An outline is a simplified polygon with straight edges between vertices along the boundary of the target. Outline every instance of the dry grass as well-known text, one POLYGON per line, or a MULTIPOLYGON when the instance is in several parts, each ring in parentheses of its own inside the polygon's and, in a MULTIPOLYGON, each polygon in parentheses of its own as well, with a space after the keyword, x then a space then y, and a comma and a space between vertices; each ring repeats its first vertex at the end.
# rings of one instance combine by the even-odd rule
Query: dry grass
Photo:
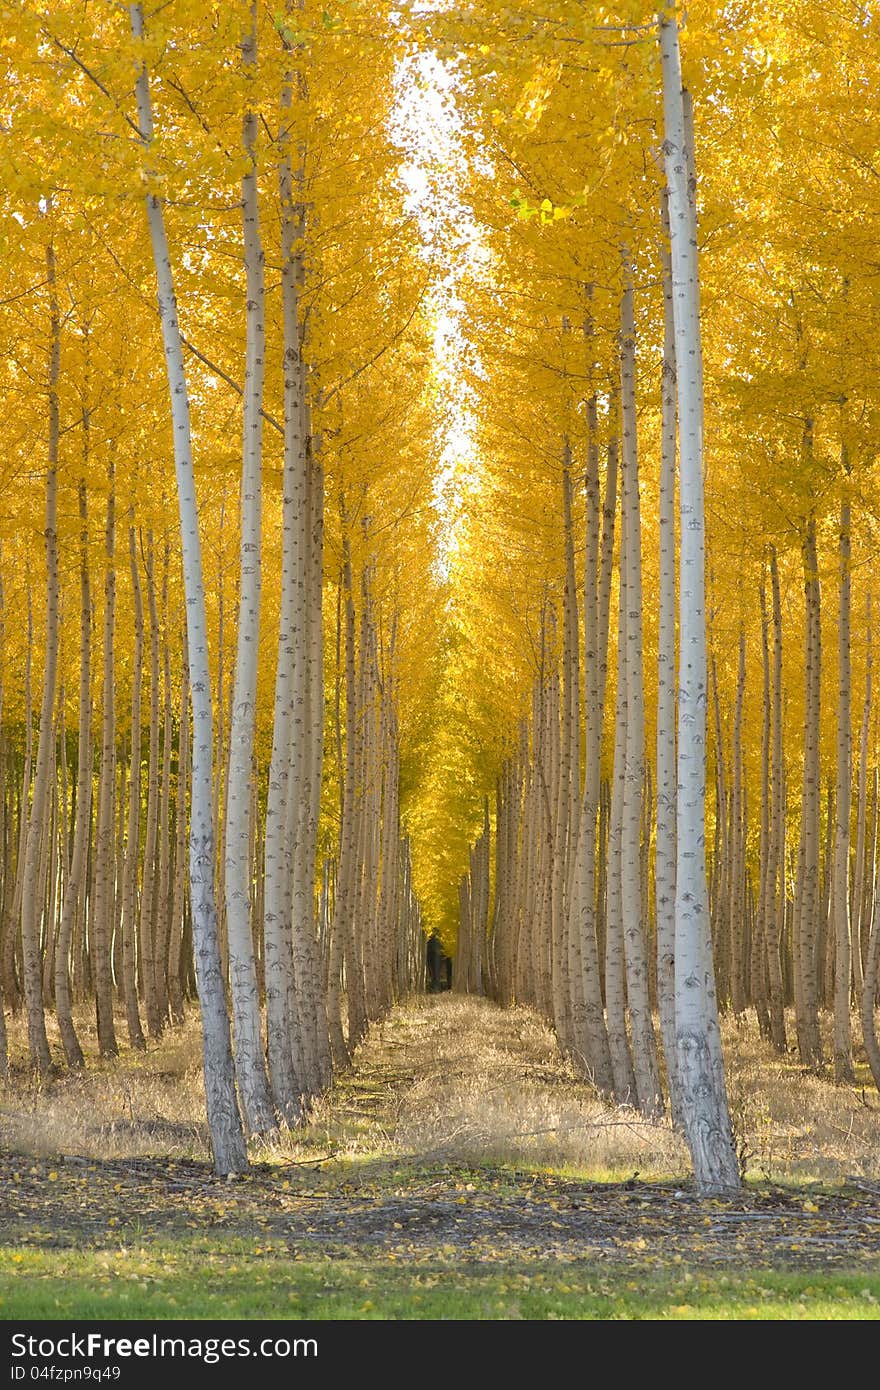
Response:
MULTIPOLYGON (((639 1173, 643 1179, 687 1175, 686 1147, 667 1123, 649 1124, 632 1110, 607 1107, 561 1061, 552 1035, 530 1009, 501 1010, 483 1000, 446 995, 411 1000, 375 1029, 359 1051, 355 1070, 342 1078, 306 1127, 271 1147, 254 1146, 253 1156, 264 1161, 313 1163, 333 1154, 336 1172, 368 1159, 478 1163, 575 1172, 601 1180, 639 1173)), ((12 1072, 0 1091, 0 1147, 35 1154, 77 1154, 96 1158, 208 1156, 199 1032, 194 1015, 185 1029, 173 1032, 143 1055, 124 1048, 115 1063, 96 1060, 96 1043, 90 1021, 83 1017, 81 1039, 90 1059, 88 1071, 37 1084, 26 1071, 24 1025, 17 1019, 11 1029, 12 1072)), ((724 1025, 731 1107, 746 1173, 774 1181, 840 1181, 851 1175, 880 1179, 880 1101, 862 1072, 856 1087, 840 1087, 804 1071, 790 1058, 776 1058, 751 1020, 724 1025)))
MULTIPOLYGON (((122 1041, 125 1035, 125 1019, 116 1019, 120 1056, 111 1062, 99 1059, 93 1019, 84 1015, 76 1019, 80 1041, 87 1058, 87 1070, 78 1073, 62 1072, 56 1079, 35 1080, 26 1065, 26 1035, 23 1019, 15 1019, 10 1026, 10 1075, 0 1086, 0 1146, 37 1155, 64 1153, 106 1159, 163 1155, 172 1158, 208 1156, 200 1035, 195 1014, 185 1028, 173 1031, 143 1054, 130 1050, 122 1041)), ((46 1021, 54 1057, 63 1056, 53 1016, 46 1021)))
MULTIPOLYGON (((748 1173, 770 1179, 839 1181, 848 1176, 880 1179, 880 1101, 860 1047, 855 1047, 856 1085, 835 1085, 829 1076, 820 1076, 800 1066, 793 1054, 781 1058, 759 1035, 754 1015, 750 1014, 738 1024, 730 1017, 724 1020, 722 1031, 728 1070, 728 1087, 734 1124, 748 1173)), ((831 1056, 831 1019, 823 1019, 825 1056, 831 1056)), ((790 1042, 795 1036, 793 1016, 787 1019, 790 1042)), ((857 1021, 853 1021, 853 1039, 859 1037, 857 1021)))
POLYGON ((472 1163, 484 1161, 536 1168, 587 1171, 599 1177, 639 1173, 646 1177, 686 1170, 687 1153, 681 1141, 666 1124, 648 1124, 634 1111, 609 1109, 588 1085, 577 1081, 559 1055, 553 1035, 530 1009, 518 1008, 503 1011, 484 1001, 453 996, 432 996, 411 1006, 397 1032, 406 1031, 406 1048, 415 1076, 402 1101, 395 1138, 402 1151, 472 1163))

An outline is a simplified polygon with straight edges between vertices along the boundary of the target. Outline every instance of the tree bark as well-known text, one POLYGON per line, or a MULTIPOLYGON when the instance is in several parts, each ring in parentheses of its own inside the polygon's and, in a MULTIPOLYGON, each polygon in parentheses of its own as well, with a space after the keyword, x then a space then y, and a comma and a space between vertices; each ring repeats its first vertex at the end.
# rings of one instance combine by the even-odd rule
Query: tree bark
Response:
MULTIPOLYGON (((93 764, 91 721, 91 595, 88 556, 89 537, 86 480, 84 475, 80 480, 78 490, 80 529, 80 672, 76 808, 73 849, 62 906, 55 963, 55 996, 57 1020, 67 1062, 71 1068, 83 1068, 84 1058, 73 1020, 70 986, 70 953, 74 926, 84 892, 88 845, 91 823, 93 764)), ((86 407, 83 416, 84 446, 84 466, 89 463, 89 413, 86 407)))
POLYGON ((696 226, 696 186, 689 166, 685 94, 682 89, 677 21, 665 15, 660 21, 665 133, 664 149, 669 200, 680 454, 680 500, 679 697, 678 701, 676 902, 675 913, 677 1062, 684 1124, 698 1191, 708 1193, 739 1188, 739 1174, 731 1127, 719 1033, 710 936, 705 856, 706 726, 707 671, 705 617, 705 526, 703 488, 703 392, 696 226))
MULTIPOLYGON (((261 1014, 253 940, 251 887, 253 878, 251 816, 261 595, 262 439, 262 404, 265 361, 265 309, 264 258, 259 229, 256 154, 257 114, 249 109, 244 117, 243 138, 246 166, 242 181, 243 234, 246 283, 246 351, 244 388, 239 601, 234 686, 230 732, 227 811, 225 829, 225 898, 236 1076, 245 1124, 251 1134, 273 1134, 277 1128, 263 1050, 261 1014)), ((251 5, 251 24, 241 43, 244 70, 251 73, 256 67, 256 7, 251 5)))
MULTIPOLYGON (((819 861, 820 811, 821 620, 815 516, 810 516, 804 532, 802 549, 807 631, 805 667, 805 713, 800 860, 800 889, 796 903, 794 956, 796 1021, 800 1057, 803 1064, 812 1067, 821 1066, 822 1055, 818 1018, 818 999, 817 954, 820 907, 819 861)), ((811 450, 811 432, 809 426, 805 432, 810 438, 804 449, 811 450)))
POLYGON ((838 681, 834 844, 832 900, 832 917, 835 947, 834 978, 834 1073, 837 1083, 852 1083, 853 1077, 851 1022, 852 948, 850 902, 850 833, 852 786, 851 635, 851 506, 848 490, 850 469, 846 444, 842 448, 844 476, 840 515, 839 544, 838 681))
POLYGON ((868 747, 872 705, 872 601, 870 590, 866 596, 866 616, 865 621, 866 655, 865 693, 860 733, 857 796, 856 840, 852 902, 852 986, 855 999, 860 1000, 862 987, 865 927, 870 925, 870 918, 866 911, 866 889, 873 865, 869 867, 869 845, 867 826, 868 747))
POLYGON ((186 853, 187 791, 189 768, 189 711, 190 697, 188 664, 184 631, 180 693, 177 776, 175 808, 175 844, 174 877, 169 944, 168 979, 169 1011, 172 1022, 179 1025, 184 1022, 184 1010, 182 968, 182 955, 186 906, 186 853))
POLYGON ((43 837, 48 834, 51 794, 51 771, 54 749, 54 715, 59 644, 59 585, 57 519, 58 464, 60 433, 58 388, 61 356, 60 319, 56 288, 56 267, 54 247, 48 244, 46 258, 50 319, 50 345, 48 379, 49 401, 49 428, 45 504, 46 622, 44 680, 32 804, 25 845, 22 879, 21 918, 22 962, 30 1063, 37 1075, 48 1075, 52 1064, 44 1013, 39 937, 42 884, 40 877, 43 837))
POLYGON ((163 670, 163 703, 162 768, 159 807, 158 889, 155 923, 156 961, 156 988, 158 999, 159 1014, 163 1027, 169 1016, 168 993, 168 981, 171 897, 171 778, 173 727, 173 695, 171 677, 171 664, 169 616, 169 591, 170 541, 166 530, 164 541, 161 610, 163 670))
POLYGON ((626 722, 621 843, 621 898, 625 943, 627 995, 632 1041, 632 1052, 639 1108, 648 1118, 658 1116, 664 1109, 650 1000, 647 944, 645 939, 642 891, 641 825, 645 762, 641 538, 635 386, 636 358, 634 300, 630 267, 625 257, 620 342, 622 448, 621 453, 621 512, 625 543, 626 583, 622 592, 626 602, 625 649, 626 722))
MULTIPOLYGON (((140 848, 141 768, 141 715, 144 626, 142 591, 138 566, 132 510, 132 519, 129 526, 129 552, 134 608, 134 652, 132 672, 131 722, 127 829, 121 883, 121 927, 123 958, 122 981, 130 1046, 145 1051, 145 1041, 140 1020, 137 983, 138 937, 138 871, 140 848)), ((141 963, 143 967, 143 950, 141 946, 141 963)))
POLYGON ((149 621, 150 651, 150 697, 147 796, 139 931, 142 985, 149 1035, 155 1040, 161 1036, 163 1023, 158 997, 155 923, 156 899, 159 778, 159 691, 160 674, 159 629, 156 595, 153 533, 148 529, 146 553, 144 559, 149 621))
MULTIPOLYGON (((190 851, 191 908, 197 984, 203 1021, 203 1054, 207 1110, 215 1168, 221 1174, 247 1170, 248 1160, 235 1089, 230 1030, 221 970, 215 894, 215 852, 212 813, 213 725, 205 595, 193 467, 189 403, 170 258, 161 200, 154 192, 148 192, 146 205, 154 262, 171 406, 187 615, 187 640, 193 711, 193 740, 190 851)), ((154 129, 146 64, 141 61, 137 81, 138 122, 145 150, 148 154, 154 129)), ((138 2, 129 6, 134 41, 142 43, 144 36, 143 6, 138 2)))
POLYGON ((618 622, 618 654, 613 767, 607 860, 605 968, 605 990, 608 1034, 614 1081, 615 1098, 619 1104, 636 1105, 638 1098, 635 1076, 626 1027, 625 966, 624 928, 622 902, 622 848, 625 780, 627 676, 626 661, 628 614, 626 548, 630 538, 622 525, 620 548, 620 588, 618 622))
POLYGON ((668 191, 663 189, 661 201, 661 256, 664 303, 664 331, 661 388, 661 457, 658 510, 659 534, 658 660, 656 759, 655 897, 658 1008, 673 1122, 678 1130, 684 1129, 678 1089, 675 1032, 675 856, 676 749, 675 736, 675 487, 677 421, 672 269, 667 243, 669 239, 668 191))

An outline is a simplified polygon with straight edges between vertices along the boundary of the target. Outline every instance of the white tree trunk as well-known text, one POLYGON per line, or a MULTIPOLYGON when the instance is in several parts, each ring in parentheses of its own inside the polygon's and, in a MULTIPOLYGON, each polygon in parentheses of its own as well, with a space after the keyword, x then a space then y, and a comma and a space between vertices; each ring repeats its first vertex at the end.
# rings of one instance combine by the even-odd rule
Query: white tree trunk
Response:
POLYGON ((184 1020, 183 987, 181 978, 186 902, 186 826, 187 792, 189 769, 189 711, 190 699, 188 666, 184 633, 181 674, 177 780, 175 806, 175 853, 168 956, 168 995, 170 1016, 173 1023, 182 1024, 184 1020))
POLYGON ((682 1112, 698 1190, 706 1193, 739 1187, 739 1172, 729 1113, 718 1023, 711 947, 705 851, 706 734, 707 679, 705 593, 705 526, 703 492, 703 394, 696 231, 696 189, 690 186, 677 22, 665 14, 660 21, 665 133, 664 149, 669 202, 680 453, 680 521, 679 680, 677 770, 675 954, 677 1059, 682 1112))
MULTIPOLYGON (((189 403, 170 257, 161 202, 157 194, 148 191, 146 202, 170 395, 187 617, 187 641, 193 712, 193 742, 190 841, 191 902, 197 985, 202 1013, 204 1070, 208 1121, 216 1170, 222 1174, 246 1170, 249 1162, 236 1098, 229 1021, 221 972, 215 893, 215 853, 212 807, 213 723, 205 596, 194 477, 189 403)), ((139 131, 148 153, 154 129, 146 64, 141 63, 136 84, 139 131)), ((143 8, 140 2, 130 5, 131 29, 136 42, 144 40, 143 8)))
POLYGON ((872 637, 871 595, 870 590, 866 596, 866 617, 865 621, 866 653, 865 693, 859 741, 859 764, 857 794, 857 821, 852 920, 852 948, 853 992, 856 1000, 860 1000, 863 980, 863 961, 866 927, 870 925, 870 916, 866 909, 866 891, 871 875, 868 862, 870 845, 867 833, 868 748, 872 705, 872 668, 873 664, 872 637))
POLYGON ((22 966, 31 1068, 41 1077, 49 1073, 52 1063, 45 1022, 39 936, 41 889, 40 865, 44 838, 47 834, 51 796, 51 769, 54 753, 54 715, 59 644, 59 579, 57 525, 57 486, 60 431, 58 387, 60 372, 60 320, 56 289, 55 254, 51 243, 47 248, 47 281, 49 292, 51 330, 48 379, 49 397, 49 428, 45 504, 46 603, 45 658, 40 723, 31 811, 24 850, 20 915, 22 950, 22 966))
POLYGON ((661 253, 664 305, 664 334, 661 388, 661 460, 658 509, 659 537, 658 660, 656 758, 656 811, 655 892, 658 1007, 673 1121, 678 1129, 684 1128, 678 1089, 675 1030, 675 868, 676 846, 675 826, 676 798, 675 679, 675 484, 677 427, 672 268, 667 243, 669 236, 668 190, 663 189, 661 207, 661 253))
MULTIPOLYGON (((138 567, 132 509, 132 516, 129 527, 129 554, 134 614, 134 646, 133 651, 128 806, 124 857, 122 866, 120 904, 121 908, 119 927, 122 940, 122 991, 125 1005, 129 1042, 133 1048, 143 1051, 146 1046, 140 1019, 137 986, 137 933, 138 869, 140 848, 141 770, 141 723, 144 628, 142 593, 138 567)), ((120 795, 120 818, 122 813, 122 799, 120 795)))
MULTIPOLYGON (((838 675, 835 807, 832 912, 835 949, 834 988, 834 1072, 836 1081, 850 1083, 853 1079, 851 1009, 852 946, 850 908, 850 831, 852 775, 851 656, 851 504, 846 490, 840 508, 839 553, 838 675)), ((849 464, 845 444, 843 448, 844 490, 849 486, 849 464)))
POLYGON ((170 540, 166 529, 163 548, 162 608, 163 706, 162 766, 159 813, 158 894, 155 929, 156 951, 156 983, 160 1019, 164 1025, 168 1018, 168 954, 170 930, 171 895, 171 847, 170 843, 173 704, 169 619, 169 592, 170 540))
MULTIPOLYGON (((802 549, 807 634, 804 671, 805 687, 805 708, 799 888, 796 898, 795 934, 795 1000, 799 1054, 804 1065, 818 1067, 823 1062, 818 1017, 817 951, 820 911, 819 859, 820 815, 821 617, 815 516, 810 515, 805 528, 802 549)), ((805 426, 805 452, 812 451, 812 425, 805 426)))
POLYGON ((746 673, 745 648, 745 634, 741 626, 739 640, 739 656, 733 727, 732 758, 732 780, 730 808, 728 883, 729 901, 728 923, 729 939, 730 1000, 734 1014, 738 1016, 744 1012, 746 1005, 744 962, 746 901, 745 830, 742 728, 746 673))
POLYGON ((641 1112, 650 1118, 662 1113, 663 1104, 656 1043, 650 1003, 647 943, 645 939, 642 888, 641 830, 645 731, 644 709, 641 541, 636 412, 635 371, 636 364, 634 298, 629 266, 625 259, 621 320, 620 358, 622 435, 621 460, 621 508, 625 566, 626 639, 624 656, 626 671, 626 722, 621 840, 621 904, 625 941, 627 992, 638 1103, 641 1112))
POLYGON ((157 856, 159 781, 159 681, 160 677, 159 628, 156 595, 153 535, 150 529, 147 534, 147 550, 144 558, 150 635, 150 708, 147 794, 140 917, 141 978, 149 1035, 155 1040, 161 1036, 163 1024, 158 998, 155 922, 157 883, 157 856))
POLYGON ((769 843, 769 883, 765 924, 770 1006, 771 1039, 777 1051, 784 1054, 787 1045, 784 1008, 785 998, 782 958, 785 922, 785 780, 783 734, 782 659, 782 617, 778 563, 775 549, 770 546, 770 556, 773 638, 771 724, 771 766, 772 794, 769 843))
MULTIPOLYGON (((91 689, 91 657, 92 635, 91 592, 88 556, 89 541, 86 479, 83 475, 78 488, 80 528, 80 668, 77 791, 73 849, 62 906, 55 965, 55 995, 57 1019, 68 1066, 78 1068, 84 1066, 84 1058, 73 1020, 70 984, 70 951, 76 919, 85 895, 85 880, 92 807, 93 765, 91 689)), ((84 466, 89 463, 89 413, 86 407, 83 417, 84 443, 84 466)))
MULTIPOLYGON (((264 1057, 259 993, 253 943, 251 886, 253 881, 251 816, 261 597, 262 440, 262 405, 265 364, 265 311, 264 256, 260 239, 256 159, 257 114, 251 110, 244 116, 243 137, 246 167, 242 180, 243 239, 246 282, 246 347, 243 418, 239 603, 233 701, 231 718, 225 837, 225 899, 236 1074, 245 1123, 251 1134, 272 1134, 277 1129, 264 1057)), ((246 70, 256 65, 255 11, 252 6, 252 26, 242 41, 242 60, 246 70)))
POLYGON ((618 651, 613 764, 607 859, 606 892, 605 987, 608 1035, 614 1082, 615 1098, 619 1104, 636 1105, 638 1096, 626 1024, 626 980, 622 886, 623 821, 626 771, 627 683, 626 653, 628 612, 626 551, 628 540, 626 528, 622 526, 620 546, 620 581, 618 615, 618 651))

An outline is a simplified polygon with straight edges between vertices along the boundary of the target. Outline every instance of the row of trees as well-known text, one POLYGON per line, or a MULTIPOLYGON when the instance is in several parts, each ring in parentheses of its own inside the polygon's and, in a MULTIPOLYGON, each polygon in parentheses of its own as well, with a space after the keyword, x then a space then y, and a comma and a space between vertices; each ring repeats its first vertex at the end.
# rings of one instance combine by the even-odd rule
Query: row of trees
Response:
POLYGON ((750 0, 689 6, 680 75, 676 12, 629 4, 585 18, 582 7, 400 11, 382 3, 288 4, 272 15, 243 0, 206 15, 198 0, 107 11, 89 0, 40 7, 20 0, 3 10, 3 223, 9 290, 0 306, 8 363, 1 458, 10 518, 2 533, 2 982, 8 1006, 26 1009, 32 1065, 52 1065, 45 1009, 54 1002, 67 1062, 80 1063, 74 1003, 94 997, 100 1051, 158 1036, 197 985, 205 1026, 209 1113, 219 1168, 245 1163, 243 1136, 297 1121, 381 1013, 424 975, 424 925, 457 951, 457 983, 543 1008, 580 1074, 656 1115, 669 1095, 705 1186, 735 1182, 714 1002, 755 1011, 773 1044, 786 1047, 789 1001, 802 1061, 823 1064, 822 1006, 833 1007, 835 1073, 852 1076, 851 1002, 860 1002, 867 1055, 876 1061, 876 722, 867 631, 876 489, 876 306, 867 233, 875 203, 872 122, 860 118, 880 60, 875 18, 855 2, 833 17, 791 0, 769 14, 750 0))
POLYGON ((484 869, 471 862, 457 894, 464 941, 478 931, 486 961, 481 986, 542 1008, 578 1071, 652 1115, 661 1106, 659 1052, 675 1119, 690 1127, 681 1083, 696 1054, 676 1043, 690 1000, 698 1000, 720 1095, 720 1052, 712 1016, 713 972, 734 1014, 753 1006, 767 1040, 786 1049, 785 1008, 793 1005, 796 1046, 805 1065, 824 1066, 823 1006, 833 1014, 833 1068, 839 1081, 853 1080, 852 1007, 860 1010, 866 1060, 876 1068, 877 932, 872 930, 877 851, 871 793, 877 756, 870 659, 870 568, 874 521, 874 349, 863 336, 877 311, 863 250, 851 247, 854 210, 874 206, 865 178, 864 126, 847 106, 878 56, 876 25, 856 4, 830 22, 795 3, 769 17, 752 7, 688 7, 684 110, 671 110, 670 61, 652 15, 606 12, 586 36, 562 12, 546 23, 530 12, 493 31, 488 9, 473 17, 492 37, 468 56, 466 119, 476 159, 490 162, 508 210, 474 178, 471 205, 484 256, 463 270, 471 289, 469 326, 485 470, 458 543, 459 633, 480 636, 479 659, 465 663, 478 718, 494 735, 491 758, 470 763, 476 789, 467 815, 476 838, 484 792, 496 799, 493 909, 475 919, 484 869), (670 164, 690 120, 690 94, 699 119, 683 146, 700 170, 700 232, 674 204, 676 179, 696 188, 695 164, 670 164), (691 274, 681 246, 699 241, 704 282, 701 352, 691 274), (706 432, 708 560, 699 549, 698 458, 706 432), (714 796, 706 810, 699 784, 708 715, 714 796), (709 585, 706 612, 696 618, 704 564, 709 585), (705 357, 706 431, 697 382, 705 357), (673 511, 677 441, 680 513, 673 511), (485 547, 490 517, 499 543, 485 547))
POLYGON ((2 137, 10 177, 3 210, 14 285, 3 307, 14 394, 22 409, 6 412, 11 523, 3 539, 2 988, 7 1007, 26 1011, 31 1065, 42 1074, 60 1062, 45 1020, 53 1005, 66 1064, 83 1065, 80 1004, 93 999, 100 1054, 116 1056, 120 1025, 135 1049, 182 1020, 185 997, 197 988, 202 1012, 208 1118, 219 1171, 246 1166, 245 1138, 299 1122, 376 1018, 424 978, 424 939, 400 803, 400 756, 412 717, 398 686, 431 621, 430 514, 419 514, 398 456, 423 473, 432 411, 426 369, 429 265, 413 235, 391 131, 395 54, 296 4, 272 18, 248 3, 224 8, 205 29, 200 5, 113 13, 85 4, 17 8, 3 51, 12 94, 2 137), (403 607, 409 583, 420 601, 403 607))

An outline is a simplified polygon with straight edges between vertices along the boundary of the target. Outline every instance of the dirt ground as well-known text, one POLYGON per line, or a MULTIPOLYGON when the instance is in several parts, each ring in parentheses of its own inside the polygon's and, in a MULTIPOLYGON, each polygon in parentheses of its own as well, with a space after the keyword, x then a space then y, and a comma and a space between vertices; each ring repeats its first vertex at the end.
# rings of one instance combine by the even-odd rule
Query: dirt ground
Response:
MULTIPOLYGON (((34 1107, 26 1137, 6 1096, 0 1110, 0 1242, 49 1248, 102 1246, 111 1238, 211 1234, 268 1242, 299 1256, 374 1255, 420 1260, 459 1258, 473 1264, 523 1257, 661 1266, 825 1270, 880 1268, 880 1182, 869 1150, 860 1167, 833 1180, 754 1176, 735 1197, 697 1198, 687 1177, 686 1153, 667 1125, 648 1126, 632 1111, 610 1110, 567 1074, 539 1022, 523 1011, 501 1011, 483 1002, 436 996, 392 1015, 373 1035, 306 1133, 263 1155, 246 1177, 233 1182, 214 1178, 204 1148, 204 1126, 198 1121, 183 1127, 166 1117, 152 1092, 152 1117, 139 1112, 135 1085, 127 1089, 128 1113, 74 1131, 80 1151, 52 1149, 51 1130, 38 1137, 39 1106, 84 1105, 73 1079, 58 1081, 34 1107)), ((879 1117, 869 1114, 866 1144, 879 1117)))

